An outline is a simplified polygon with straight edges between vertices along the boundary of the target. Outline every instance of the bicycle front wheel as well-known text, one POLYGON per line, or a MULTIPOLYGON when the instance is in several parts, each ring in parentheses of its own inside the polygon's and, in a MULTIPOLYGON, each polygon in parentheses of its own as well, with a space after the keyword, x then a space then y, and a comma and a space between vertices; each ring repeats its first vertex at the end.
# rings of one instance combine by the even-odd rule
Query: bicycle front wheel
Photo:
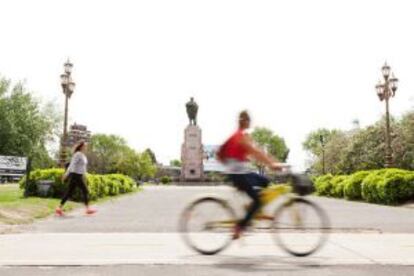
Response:
POLYGON ((325 212, 316 204, 303 198, 297 197, 289 200, 276 210, 274 220, 272 225, 273 235, 278 245, 283 249, 290 254, 298 257, 302 257, 310 255, 314 253, 322 247, 326 241, 329 231, 329 220, 325 212))
POLYGON ((230 207, 226 201, 212 197, 207 197, 198 200, 189 205, 182 213, 180 221, 180 228, 184 241, 189 247, 198 252, 205 255, 211 255, 216 254, 228 247, 232 240, 232 230, 236 222, 236 216, 234 210, 230 207))

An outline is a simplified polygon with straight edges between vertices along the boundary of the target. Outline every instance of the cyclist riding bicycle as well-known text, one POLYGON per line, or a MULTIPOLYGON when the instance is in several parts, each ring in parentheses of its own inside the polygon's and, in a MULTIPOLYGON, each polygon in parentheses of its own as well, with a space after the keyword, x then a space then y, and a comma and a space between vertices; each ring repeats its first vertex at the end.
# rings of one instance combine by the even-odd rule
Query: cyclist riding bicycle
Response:
POLYGON ((264 152, 255 145, 250 135, 245 132, 250 128, 251 119, 247 111, 242 111, 239 116, 239 125, 237 130, 220 148, 217 154, 217 159, 224 164, 230 179, 236 188, 243 191, 252 199, 252 203, 249 207, 245 216, 236 226, 234 230, 233 239, 238 239, 252 218, 261 207, 259 192, 268 185, 270 181, 264 176, 258 174, 252 171, 249 166, 251 158, 274 170, 281 170, 287 166, 279 162, 264 152))

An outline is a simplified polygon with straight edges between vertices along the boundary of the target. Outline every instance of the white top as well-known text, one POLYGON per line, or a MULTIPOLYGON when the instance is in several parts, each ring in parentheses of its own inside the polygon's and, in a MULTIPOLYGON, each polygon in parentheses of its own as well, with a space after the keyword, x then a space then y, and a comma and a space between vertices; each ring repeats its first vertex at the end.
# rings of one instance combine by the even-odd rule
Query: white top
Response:
POLYGON ((225 172, 228 174, 246 174, 250 173, 254 171, 251 166, 251 163, 248 161, 241 161, 234 159, 226 159, 224 163, 223 164, 225 168, 225 172))
POLYGON ((81 174, 81 175, 86 174, 87 170, 87 165, 88 163, 87 158, 85 154, 79 151, 73 155, 69 166, 67 170, 66 174, 72 173, 81 174))

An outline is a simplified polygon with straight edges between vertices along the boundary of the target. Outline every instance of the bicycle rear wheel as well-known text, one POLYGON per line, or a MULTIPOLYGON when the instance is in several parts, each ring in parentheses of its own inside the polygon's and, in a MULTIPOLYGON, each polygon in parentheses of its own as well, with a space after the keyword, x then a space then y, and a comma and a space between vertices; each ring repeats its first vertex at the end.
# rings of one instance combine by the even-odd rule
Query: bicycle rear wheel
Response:
POLYGON ((329 233, 329 220, 325 212, 316 204, 303 198, 298 197, 291 199, 282 205, 276 210, 272 226, 273 236, 280 247, 290 254, 299 257, 304 257, 313 254, 325 244, 329 233))
POLYGON ((198 200, 189 205, 183 212, 180 219, 180 228, 184 241, 189 247, 198 252, 205 255, 211 255, 216 254, 228 247, 232 240, 232 230, 236 222, 236 216, 234 210, 230 207, 226 201, 212 197, 207 197, 198 200))

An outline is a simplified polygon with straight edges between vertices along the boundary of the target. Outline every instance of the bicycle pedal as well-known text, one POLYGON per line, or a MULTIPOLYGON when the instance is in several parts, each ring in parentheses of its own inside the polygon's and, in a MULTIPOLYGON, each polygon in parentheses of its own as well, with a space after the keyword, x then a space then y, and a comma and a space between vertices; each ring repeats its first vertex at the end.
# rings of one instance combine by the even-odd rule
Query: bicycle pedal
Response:
POLYGON ((262 220, 269 220, 271 221, 275 218, 272 216, 270 216, 263 213, 259 214, 254 217, 254 219, 259 221, 262 220))

